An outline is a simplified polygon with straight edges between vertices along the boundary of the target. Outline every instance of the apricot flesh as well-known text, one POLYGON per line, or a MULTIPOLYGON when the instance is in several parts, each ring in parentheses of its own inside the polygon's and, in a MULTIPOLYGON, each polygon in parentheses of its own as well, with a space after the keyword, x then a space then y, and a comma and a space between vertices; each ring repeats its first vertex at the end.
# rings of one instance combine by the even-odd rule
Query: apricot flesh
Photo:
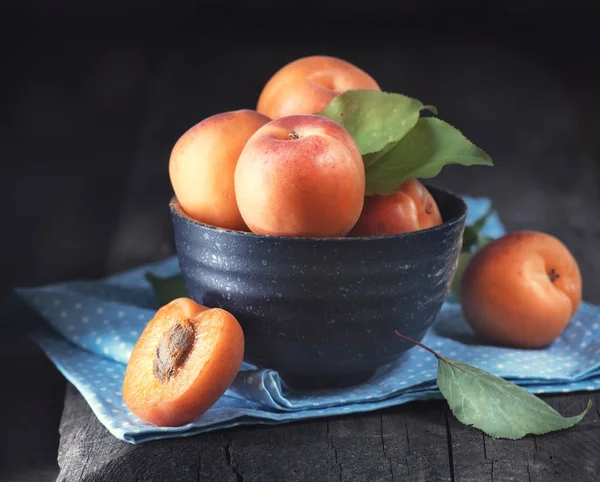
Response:
POLYGON ((436 201, 424 185, 415 178, 404 182, 396 192, 388 195, 372 195, 365 198, 363 210, 356 224, 350 232, 348 236, 384 236, 417 231, 442 224, 442 218, 436 201))
POLYGON ((474 255, 464 272, 461 283, 461 305, 465 318, 476 334, 493 344, 528 349, 542 348, 552 343, 562 332, 579 307, 582 295, 582 282, 578 264, 568 248, 556 237, 538 231, 518 231, 491 242, 474 255))
POLYGON ((216 114, 205 119, 193 126, 180 137, 172 149, 169 162, 169 175, 175 195, 184 213, 196 221, 222 228, 242 231, 248 231, 236 204, 234 185, 234 172, 240 154, 247 141, 258 128, 269 122, 269 118, 255 111, 245 109, 216 114))
POLYGON ((244 338, 242 330, 235 317, 223 309, 205 307, 188 298, 179 298, 160 308, 145 328, 134 348, 128 362, 123 384, 123 397, 128 408, 140 419, 157 426, 179 426, 193 421, 210 408, 223 395, 234 379, 241 365, 244 352, 244 338))
POLYGON ((364 164, 357 145, 348 132, 340 125, 321 116, 313 115, 291 115, 274 120, 260 128, 250 139, 242 151, 235 172, 235 190, 239 209, 245 222, 253 233, 266 235, 312 237, 336 237, 345 236, 355 223, 363 207, 365 191, 365 177, 364 164))
POLYGON ((334 97, 349 90, 361 89, 374 90, 381 90, 377 82, 367 73, 353 64, 341 59, 329 56, 309 56, 292 61, 283 67, 270 78, 260 94, 256 110, 273 119, 294 114, 314 114, 325 108, 334 97))

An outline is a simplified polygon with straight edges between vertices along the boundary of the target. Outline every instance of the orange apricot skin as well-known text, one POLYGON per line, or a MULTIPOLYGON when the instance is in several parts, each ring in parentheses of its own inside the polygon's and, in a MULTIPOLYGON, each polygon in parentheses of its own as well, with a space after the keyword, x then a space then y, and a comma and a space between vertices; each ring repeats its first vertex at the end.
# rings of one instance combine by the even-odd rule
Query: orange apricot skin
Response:
POLYGON ((123 384, 123 398, 129 409, 140 419, 157 426, 180 426, 192 422, 214 405, 230 386, 238 372, 244 356, 244 337, 242 329, 235 317, 231 313, 219 308, 208 308, 188 298, 179 298, 159 309, 138 340, 130 357, 123 384), (156 334, 162 334, 177 320, 190 319, 195 327, 201 329, 207 317, 216 322, 218 329, 217 335, 214 339, 197 334, 197 340, 191 353, 181 368, 179 374, 167 383, 175 385, 166 389, 153 375, 152 364, 160 340, 156 334), (201 357, 205 358, 199 366, 195 363, 201 357), (211 349, 210 353, 201 353, 205 349, 211 349), (162 325, 157 329, 153 322, 162 325), (180 384, 179 376, 185 378, 180 384))
POLYGON ((357 145, 348 132, 340 125, 321 116, 313 115, 291 115, 272 121, 261 128, 253 135, 242 152, 235 173, 235 187, 238 206, 245 222, 253 233, 265 235, 311 237, 338 237, 345 236, 359 217, 364 202, 365 184, 364 164, 357 145))
POLYGON ((365 198, 364 206, 360 217, 348 236, 355 237, 385 236, 421 230, 442 224, 442 218, 436 201, 424 185, 415 178, 404 182, 397 192, 387 195, 372 195, 365 198))
POLYGON ((534 349, 546 347, 560 335, 578 308, 582 297, 582 282, 578 264, 566 246, 554 236, 536 231, 518 231, 493 241, 475 254, 464 272, 461 284, 461 307, 466 320, 477 335, 492 344, 525 349, 534 349), (554 274, 559 276, 551 281, 554 274))
POLYGON ((298 59, 285 65, 270 78, 260 94, 256 110, 273 119, 294 114, 314 114, 325 108, 334 97, 346 91, 358 89, 381 90, 377 82, 367 73, 353 64, 338 58, 327 56, 311 56, 298 59))
POLYGON ((260 127, 271 120, 267 117, 253 110, 243 109, 213 115, 194 125, 179 138, 172 150, 169 162, 169 175, 174 192, 184 212, 196 221, 226 229, 248 231, 237 207, 234 189, 234 171, 241 151, 250 137, 260 127))

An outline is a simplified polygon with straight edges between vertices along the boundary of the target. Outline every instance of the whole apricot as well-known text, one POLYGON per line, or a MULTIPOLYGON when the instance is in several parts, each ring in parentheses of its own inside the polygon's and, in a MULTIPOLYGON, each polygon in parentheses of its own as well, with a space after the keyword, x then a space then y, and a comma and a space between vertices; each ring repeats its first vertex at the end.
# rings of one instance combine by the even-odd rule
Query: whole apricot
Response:
POLYGON ((372 195, 365 198, 364 206, 360 217, 348 236, 383 236, 416 231, 442 224, 442 218, 437 203, 425 186, 415 178, 404 182, 396 192, 388 195, 372 195))
POLYGON ((247 230, 236 203, 234 185, 234 172, 240 153, 248 140, 257 129, 271 120, 267 117, 255 111, 245 109, 216 114, 205 119, 193 126, 180 137, 172 149, 169 165, 170 180, 176 197, 185 214, 197 221, 218 227, 235 230, 247 230))
POLYGON ((374 90, 381 90, 377 82, 367 73, 351 63, 338 58, 327 56, 309 56, 292 61, 283 67, 270 78, 264 87, 260 95, 257 106, 257 110, 273 119, 292 114, 314 114, 326 107, 334 97, 349 90, 361 89, 374 90))
POLYGON ((355 223, 362 210, 365 192, 365 175, 364 164, 357 145, 349 133, 340 125, 324 117, 315 115, 291 115, 274 120, 263 126, 251 137, 242 151, 235 172, 235 190, 239 209, 246 224, 256 234, 309 237, 334 237, 345 236, 355 223))
POLYGON ((461 305, 466 321, 480 337, 494 344, 526 349, 542 348, 552 343, 562 332, 579 307, 582 295, 582 283, 578 264, 568 248, 556 237, 538 231, 519 231, 504 236, 491 242, 475 254, 463 273, 461 284, 461 305))

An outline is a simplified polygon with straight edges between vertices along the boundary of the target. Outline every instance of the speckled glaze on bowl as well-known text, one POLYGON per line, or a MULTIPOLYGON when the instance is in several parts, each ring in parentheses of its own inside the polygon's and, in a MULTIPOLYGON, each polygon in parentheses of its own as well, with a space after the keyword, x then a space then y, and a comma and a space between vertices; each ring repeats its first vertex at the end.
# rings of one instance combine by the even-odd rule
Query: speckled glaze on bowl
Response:
POLYGON ((191 298, 207 306, 225 308, 237 317, 245 333, 247 362, 277 370, 288 385, 298 388, 337 387, 359 383, 371 377, 376 369, 395 360, 413 346, 394 335, 394 329, 420 341, 437 316, 448 294, 461 246, 467 208, 461 198, 449 192, 427 186, 440 208, 444 224, 425 230, 393 236, 362 238, 295 238, 258 235, 221 229, 196 222, 183 214, 175 198, 170 204, 177 253, 186 288, 191 298))

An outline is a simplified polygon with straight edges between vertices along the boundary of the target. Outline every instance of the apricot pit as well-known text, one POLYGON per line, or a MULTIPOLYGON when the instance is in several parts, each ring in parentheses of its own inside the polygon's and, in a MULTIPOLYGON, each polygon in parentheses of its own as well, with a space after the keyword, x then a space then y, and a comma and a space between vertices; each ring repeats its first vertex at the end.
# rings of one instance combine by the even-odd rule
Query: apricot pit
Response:
POLYGON ((184 363, 190 352, 194 342, 195 334, 192 324, 187 320, 182 320, 171 327, 168 332, 164 334, 156 351, 156 355, 154 362, 153 372, 156 378, 162 382, 168 382, 176 375, 179 369, 184 363))

